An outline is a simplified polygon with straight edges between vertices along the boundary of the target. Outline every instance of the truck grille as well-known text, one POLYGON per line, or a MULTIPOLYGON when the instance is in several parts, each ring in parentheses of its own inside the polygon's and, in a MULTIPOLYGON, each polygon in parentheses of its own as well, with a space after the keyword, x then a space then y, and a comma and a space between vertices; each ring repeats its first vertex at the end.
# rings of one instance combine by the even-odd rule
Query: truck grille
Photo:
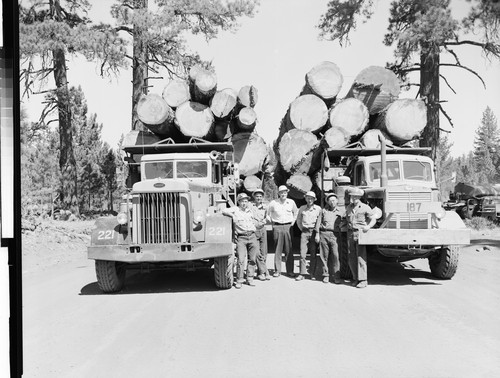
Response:
MULTIPOLYGON (((427 213, 399 213, 400 227, 402 229, 427 229, 429 226, 427 213)), ((428 202, 432 202, 432 197, 431 192, 419 192, 406 191, 402 192, 388 192, 387 195, 388 201, 395 201, 428 202)), ((396 228, 397 225, 396 220, 396 214, 394 214, 387 226, 389 228, 396 228)))
POLYGON ((181 243, 181 214, 180 197, 179 193, 162 192, 160 193, 140 193, 138 202, 136 206, 136 213, 133 217, 135 221, 136 234, 135 242, 143 244, 174 243, 181 243))

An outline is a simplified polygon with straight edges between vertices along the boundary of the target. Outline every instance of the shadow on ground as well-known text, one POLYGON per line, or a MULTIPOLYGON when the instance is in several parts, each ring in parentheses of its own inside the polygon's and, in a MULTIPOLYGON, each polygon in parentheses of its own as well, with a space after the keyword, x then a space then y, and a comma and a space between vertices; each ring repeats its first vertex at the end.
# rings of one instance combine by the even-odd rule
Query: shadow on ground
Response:
POLYGON ((109 295, 132 294, 168 293, 191 292, 202 292, 221 291, 215 285, 212 270, 206 269, 192 272, 169 270, 171 271, 161 271, 141 272, 128 271, 127 274, 124 287, 120 292, 110 294, 102 292, 98 286, 97 282, 93 282, 86 285, 80 290, 80 295, 109 295))

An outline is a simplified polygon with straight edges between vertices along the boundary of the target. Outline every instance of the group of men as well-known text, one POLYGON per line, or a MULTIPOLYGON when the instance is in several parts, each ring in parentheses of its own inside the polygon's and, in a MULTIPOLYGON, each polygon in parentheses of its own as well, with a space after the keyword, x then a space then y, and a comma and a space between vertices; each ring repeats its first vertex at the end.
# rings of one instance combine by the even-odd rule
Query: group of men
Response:
POLYGON ((360 201, 364 193, 360 188, 352 188, 349 192, 350 202, 345 209, 339 207, 337 195, 333 193, 326 193, 326 206, 322 208, 316 204, 316 194, 310 191, 305 194, 306 204, 298 208, 293 200, 288 198, 288 188, 283 185, 278 188, 278 198, 270 202, 268 206, 263 203, 264 193, 260 188, 252 193, 253 204, 247 194, 241 192, 237 197, 237 206, 222 211, 222 213, 233 218, 236 243, 237 269, 236 288, 241 288, 243 283, 254 286, 254 277, 262 281, 269 280, 271 276, 266 264, 267 256, 267 232, 265 226, 269 221, 272 225, 275 249, 273 278, 279 278, 282 273, 282 257, 285 261, 286 275, 298 281, 304 280, 308 276, 311 280, 316 280, 316 271, 319 261, 324 284, 332 281, 336 284, 342 283, 340 272, 339 248, 347 248, 349 267, 353 276, 353 285, 359 289, 367 286, 366 246, 358 244, 359 233, 367 231, 374 226, 376 219, 369 206, 360 201), (295 277, 294 270, 294 259, 292 249, 292 228, 295 223, 301 232, 299 272, 295 277), (341 233, 347 233, 347 247, 341 241, 341 233), (310 258, 309 274, 308 274, 306 257, 309 252, 310 258), (244 269, 246 261, 246 281, 244 269), (332 263, 330 268, 330 258, 332 263))

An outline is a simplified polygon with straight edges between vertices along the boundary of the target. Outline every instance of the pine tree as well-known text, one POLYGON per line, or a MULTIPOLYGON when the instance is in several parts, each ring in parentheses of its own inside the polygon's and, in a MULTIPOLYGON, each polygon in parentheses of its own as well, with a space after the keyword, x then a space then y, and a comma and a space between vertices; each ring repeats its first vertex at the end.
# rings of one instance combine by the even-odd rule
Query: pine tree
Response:
POLYGON ((108 211, 113 211, 114 194, 118 188, 116 177, 116 170, 117 170, 115 153, 107 145, 104 147, 108 148, 108 152, 105 155, 103 160, 101 164, 101 171, 103 175, 105 184, 106 193, 107 195, 108 211))
POLYGON ((118 0, 112 8, 112 14, 118 25, 115 30, 124 32, 133 38, 133 56, 126 56, 132 60, 133 89, 132 98, 132 130, 142 130, 143 126, 137 115, 136 108, 140 97, 147 92, 150 69, 157 75, 162 71, 170 77, 175 76, 184 77, 189 67, 202 61, 197 53, 188 50, 184 37, 185 33, 190 33, 196 35, 201 34, 208 40, 214 38, 220 30, 234 30, 237 25, 237 19, 243 16, 253 16, 257 0, 235 0, 231 1, 219 0, 206 1, 202 0, 154 0, 152 6, 148 5, 148 0, 118 0))
POLYGON ((47 90, 46 106, 40 118, 40 123, 45 123, 47 118, 52 112, 57 111, 58 117, 60 144, 59 164, 62 186, 61 199, 65 208, 69 209, 74 213, 78 213, 76 160, 74 155, 73 142, 74 127, 72 123, 66 61, 68 55, 80 54, 91 60, 99 61, 102 75, 118 69, 123 63, 125 51, 123 41, 117 37, 116 32, 104 25, 92 26, 85 15, 91 4, 86 0, 25 0, 19 7, 20 20, 19 35, 19 42, 21 61, 20 79, 24 86, 23 95, 28 96, 34 92, 35 85, 46 83, 50 75, 53 75, 55 88, 47 90))
MULTIPOLYGON (((440 135, 439 115, 441 111, 451 124, 450 118, 441 106, 440 91, 440 78, 455 92, 439 69, 444 66, 459 68, 476 76, 484 83, 480 76, 472 69, 462 64, 457 53, 453 49, 459 46, 472 46, 479 49, 484 55, 500 58, 499 32, 500 28, 500 2, 496 0, 469 0, 469 14, 462 20, 455 19, 451 13, 450 0, 395 0, 391 2, 388 31, 384 39, 385 45, 394 47, 395 62, 386 65, 406 81, 410 72, 418 72, 420 76, 419 94, 427 103, 427 124, 421 136, 421 146, 432 147, 432 158, 435 159, 440 135), (453 63, 447 63, 441 60, 442 56, 451 59, 453 63)), ((340 44, 349 43, 349 35, 359 20, 366 22, 371 16, 375 9, 373 0, 330 0, 327 11, 321 18, 319 25, 321 37, 332 40, 338 40, 340 44)))
POLYGON ((499 145, 500 141, 500 132, 497 124, 497 120, 491 109, 488 106, 483 113, 480 126, 477 128, 474 144, 474 162, 479 174, 479 182, 486 184, 492 184, 497 183, 500 179, 499 167, 500 165, 500 149, 499 145))
POLYGON ((435 163, 436 179, 439 190, 443 199, 447 198, 450 191, 452 191, 456 181, 451 179, 455 166, 454 160, 451 156, 451 148, 453 144, 449 140, 447 135, 442 136, 440 142, 438 146, 436 159, 435 163))

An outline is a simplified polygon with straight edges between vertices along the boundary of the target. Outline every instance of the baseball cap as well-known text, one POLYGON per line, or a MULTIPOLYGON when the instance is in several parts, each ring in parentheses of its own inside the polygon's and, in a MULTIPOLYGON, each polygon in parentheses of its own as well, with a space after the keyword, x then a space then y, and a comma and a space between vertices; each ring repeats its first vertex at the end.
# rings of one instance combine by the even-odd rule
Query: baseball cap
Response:
POLYGON ((315 199, 316 199, 316 195, 313 191, 309 191, 305 193, 304 197, 311 197, 315 199))
POLYGON ((255 189, 257 190, 253 191, 252 196, 254 196, 259 193, 263 195, 264 195, 264 191, 261 189, 255 189))
POLYGON ((245 193, 241 193, 237 195, 237 202, 238 202, 243 199, 249 199, 250 197, 245 193))

